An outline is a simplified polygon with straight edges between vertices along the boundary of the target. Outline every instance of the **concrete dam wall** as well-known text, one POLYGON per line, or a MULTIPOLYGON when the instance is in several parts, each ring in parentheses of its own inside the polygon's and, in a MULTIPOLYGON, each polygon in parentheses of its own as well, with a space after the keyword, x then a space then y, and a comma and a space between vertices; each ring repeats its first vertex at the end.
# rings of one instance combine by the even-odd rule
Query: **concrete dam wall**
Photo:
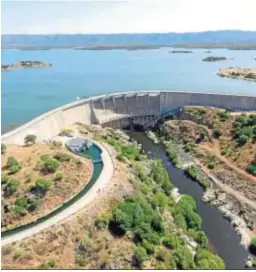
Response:
POLYGON ((138 92, 115 93, 83 99, 65 105, 48 112, 17 128, 3 135, 2 136, 2 142, 8 144, 23 144, 25 136, 29 134, 37 135, 38 140, 46 140, 58 134, 61 129, 68 127, 77 122, 88 124, 96 124, 107 125, 117 121, 121 122, 130 118, 140 121, 145 120, 148 122, 158 120, 163 116, 165 116, 183 106, 187 105, 210 106, 224 108, 230 110, 256 110, 256 96, 237 95, 225 94, 189 93, 183 92, 161 91, 142 91, 138 92))

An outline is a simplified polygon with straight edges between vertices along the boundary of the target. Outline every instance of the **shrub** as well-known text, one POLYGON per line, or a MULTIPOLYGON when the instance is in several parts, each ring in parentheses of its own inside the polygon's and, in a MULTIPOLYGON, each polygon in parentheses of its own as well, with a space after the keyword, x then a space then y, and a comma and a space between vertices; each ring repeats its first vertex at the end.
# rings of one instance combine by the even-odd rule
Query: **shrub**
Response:
POLYGON ((18 165, 19 167, 19 164, 17 160, 12 156, 10 156, 9 158, 8 156, 7 163, 7 167, 8 169, 13 166, 18 165))
POLYGON ((20 185, 20 182, 18 180, 14 179, 10 179, 4 189, 6 195, 9 196, 13 194, 15 192, 16 192, 20 185))
POLYGON ((77 253, 75 256, 75 262, 78 266, 82 267, 86 265, 87 263, 87 259, 85 255, 81 253, 77 253))
POLYGON ((24 138, 24 142, 26 145, 30 145, 35 144, 37 137, 36 135, 28 135, 24 138))
POLYGON ((255 176, 256 176, 256 164, 253 164, 249 165, 247 169, 249 173, 250 173, 255 176))
POLYGON ((195 257, 195 261, 197 265, 197 268, 202 269, 225 269, 225 265, 222 259, 218 256, 205 249, 201 249, 199 248, 195 257))
POLYGON ((102 213, 102 214, 98 216, 95 222, 95 226, 100 229, 104 229, 108 226, 110 218, 110 215, 108 214, 102 213))
POLYGON ((5 154, 7 149, 6 145, 2 143, 1 146, 1 154, 5 154))
POLYGON ((55 173, 57 169, 60 165, 58 161, 49 157, 45 157, 43 160, 42 167, 41 165, 41 170, 42 172, 51 173, 55 173))
POLYGON ((219 114, 218 115, 221 122, 225 122, 227 119, 228 121, 229 115, 227 111, 221 111, 217 113, 219 114))
POLYGON ((8 182, 9 178, 7 175, 3 174, 1 176, 1 184, 6 184, 8 182))
POLYGON ((250 247, 250 251, 254 254, 256 253, 256 236, 251 239, 249 247, 250 247))
POLYGON ((150 254, 154 254, 155 250, 155 245, 152 244, 146 240, 143 240, 142 243, 142 245, 145 249, 147 253, 147 254, 152 255, 150 254))
POLYGON ((216 128, 213 130, 213 134, 214 138, 219 138, 222 134, 222 132, 220 128, 216 128))
POLYGON ((43 192, 44 193, 49 190, 49 189, 51 185, 51 181, 42 179, 38 179, 36 182, 36 188, 39 192, 43 192))
POLYGON ((170 234, 168 235, 163 239, 162 244, 167 248, 172 249, 176 248, 180 245, 182 245, 184 241, 181 241, 180 237, 179 237, 175 234, 170 234))
POLYGON ((194 144, 196 143, 190 142, 189 142, 185 144, 184 147, 185 152, 189 152, 187 153, 192 152, 193 152, 196 145, 194 144))
POLYGON ((14 165, 10 167, 9 170, 9 174, 13 174, 17 173, 20 169, 21 167, 18 165, 14 165))
POLYGON ((72 129, 65 128, 67 129, 62 129, 60 133, 58 134, 61 136, 72 136, 74 132, 72 129))
POLYGON ((54 155, 54 159, 58 160, 60 162, 69 162, 71 160, 71 156, 65 153, 59 152, 58 153, 54 155))
POLYGON ((141 267, 143 264, 143 262, 147 260, 148 256, 146 250, 142 247, 139 246, 138 248, 137 246, 134 252, 133 258, 137 266, 141 267))
POLYGON ((56 261, 52 259, 48 261, 44 261, 39 267, 38 265, 38 269, 47 270, 47 269, 51 269, 56 267, 56 261))
POLYGON ((189 269, 193 269, 195 268, 195 264, 194 263, 192 254, 189 249, 185 246, 178 246, 173 252, 173 259, 178 269, 182 269, 185 270, 189 269))
POLYGON ((247 135, 243 135, 239 136, 239 138, 237 140, 237 142, 241 145, 243 145, 247 143, 249 138, 247 135))
POLYGON ((163 249, 159 249, 156 253, 156 259, 160 261, 165 261, 167 259, 167 255, 165 250, 163 249))
POLYGON ((39 200, 35 198, 29 198, 27 202, 27 210, 31 212, 37 209, 37 208, 39 204, 39 200))
POLYGON ((57 181, 59 181, 63 180, 64 176, 63 173, 59 172, 57 173, 56 174, 54 179, 57 181))

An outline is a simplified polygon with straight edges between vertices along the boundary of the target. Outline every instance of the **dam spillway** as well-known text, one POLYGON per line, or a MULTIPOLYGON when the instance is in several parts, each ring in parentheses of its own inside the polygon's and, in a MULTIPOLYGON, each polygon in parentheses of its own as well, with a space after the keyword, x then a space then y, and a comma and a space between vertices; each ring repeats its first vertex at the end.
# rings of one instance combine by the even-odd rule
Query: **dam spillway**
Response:
POLYGON ((227 94, 201 93, 164 91, 144 91, 116 93, 108 94, 94 97, 86 98, 70 103, 50 111, 11 131, 2 136, 2 142, 6 144, 23 144, 25 135, 32 134, 37 136, 38 140, 46 140, 58 134, 61 129, 68 127, 78 122, 86 124, 98 124, 103 125, 112 124, 116 122, 124 122, 123 125, 130 119, 136 120, 139 124, 154 122, 174 111, 175 111, 186 105, 203 106, 208 106, 224 108, 230 110, 256 110, 256 96, 237 95, 227 94))

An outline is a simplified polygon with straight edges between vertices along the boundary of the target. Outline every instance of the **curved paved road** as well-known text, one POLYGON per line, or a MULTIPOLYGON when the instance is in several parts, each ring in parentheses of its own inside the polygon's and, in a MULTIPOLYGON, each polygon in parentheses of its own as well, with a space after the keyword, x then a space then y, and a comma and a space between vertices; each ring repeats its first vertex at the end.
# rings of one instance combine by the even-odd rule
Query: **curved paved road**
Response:
POLYGON ((21 240, 28 237, 40 232, 43 230, 48 228, 65 219, 66 219, 80 210, 87 205, 94 199, 97 197, 99 189, 103 189, 110 180, 112 176, 114 171, 114 167, 113 162, 108 152, 105 147, 104 147, 99 143, 92 140, 91 141, 102 149, 102 156, 103 168, 101 173, 98 179, 89 191, 77 201, 73 204, 65 209, 54 216, 39 224, 35 226, 31 226, 30 228, 22 230, 17 233, 11 234, 8 236, 1 239, 1 245, 3 246, 10 243, 21 240))

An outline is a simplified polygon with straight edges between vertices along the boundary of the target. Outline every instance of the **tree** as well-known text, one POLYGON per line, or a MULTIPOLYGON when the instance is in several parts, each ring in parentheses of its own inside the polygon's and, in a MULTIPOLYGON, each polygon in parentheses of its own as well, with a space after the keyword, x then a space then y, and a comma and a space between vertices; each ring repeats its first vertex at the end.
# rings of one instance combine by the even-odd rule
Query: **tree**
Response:
POLYGON ((247 143, 249 138, 247 135, 240 135, 238 139, 239 140, 237 140, 240 145, 243 145, 247 143))
POLYGON ((1 146, 1 154, 5 154, 7 149, 6 145, 2 143, 1 146))
POLYGON ((35 144, 37 137, 36 135, 27 135, 26 137, 25 135, 24 141, 26 145, 31 145, 35 144))
POLYGON ((216 128, 213 130, 213 134, 214 138, 219 138, 222 134, 222 132, 220 128, 216 128))
POLYGON ((195 261, 199 269, 225 269, 225 265, 222 259, 218 256, 205 249, 201 249, 199 248, 195 257, 195 261))
POLYGON ((195 264, 194 263, 192 254, 189 249, 185 246, 180 246, 175 249, 174 249, 173 253, 173 257, 174 261, 175 262, 178 269, 185 269, 185 270, 189 269, 193 269, 195 268, 195 264))
POLYGON ((38 192, 44 194, 49 190, 51 183, 51 181, 50 180, 38 179, 36 182, 36 188, 38 192))
POLYGON ((42 167, 41 166, 41 171, 45 172, 46 173, 55 173, 57 169, 60 165, 58 161, 49 157, 45 157, 43 160, 42 167))
POLYGON ((11 156, 7 158, 7 168, 9 168, 15 165, 19 165, 18 161, 12 156, 11 156))
POLYGON ((144 264, 142 263, 147 260, 148 256, 146 251, 143 247, 139 246, 138 248, 137 246, 134 252, 133 258, 135 262, 136 265, 140 267, 144 264))
POLYGON ((250 244, 249 248, 251 252, 255 255, 256 255, 256 236, 252 238, 250 244))
POLYGON ((20 185, 20 182, 18 180, 14 179, 10 179, 8 183, 7 184, 4 189, 5 193, 6 196, 10 196, 11 195, 15 192, 16 192, 20 185))

